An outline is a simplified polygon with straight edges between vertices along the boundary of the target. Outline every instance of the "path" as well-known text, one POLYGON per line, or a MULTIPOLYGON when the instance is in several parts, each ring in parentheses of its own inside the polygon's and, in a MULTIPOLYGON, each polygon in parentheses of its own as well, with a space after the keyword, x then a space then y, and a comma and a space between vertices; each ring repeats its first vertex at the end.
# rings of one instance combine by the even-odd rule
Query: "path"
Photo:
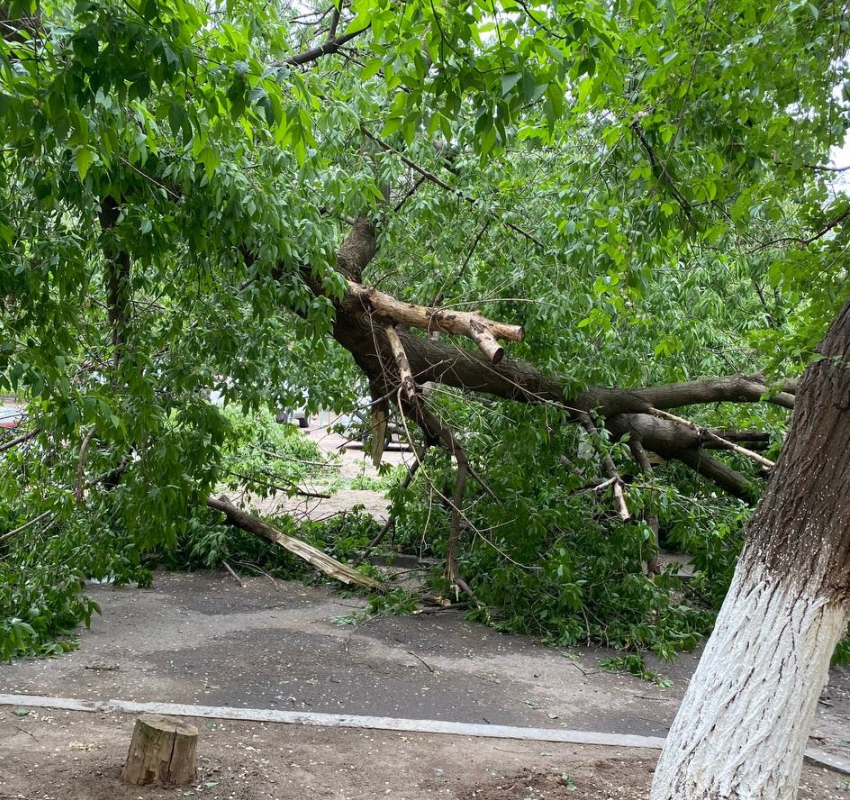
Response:
MULTIPOLYGON (((0 666, 0 692, 61 696, 372 715, 542 728, 603 731, 664 736, 696 658, 686 654, 666 672, 675 680, 672 689, 660 689, 634 677, 597 672, 596 660, 603 650, 545 648, 527 637, 501 635, 450 612, 378 619, 352 627, 335 621, 361 608, 362 602, 327 588, 249 578, 243 590, 224 574, 161 574, 151 590, 94 586, 91 591, 104 612, 82 636, 80 649, 61 658, 0 666)), ((477 800, 541 800, 563 796, 563 787, 551 783, 553 774, 608 776, 610 783, 586 783, 588 794, 570 794, 570 798, 641 797, 657 753, 411 734, 336 730, 212 721, 201 732, 209 740, 207 778, 217 769, 228 778, 205 791, 216 797, 379 797, 385 783, 393 798, 419 800, 436 795, 471 800, 478 786, 477 800), (533 793, 507 794, 493 775, 515 779, 525 774, 533 793), (297 781, 308 793, 283 792, 289 781, 297 781), (362 785, 364 763, 371 760, 371 778, 362 785), (541 753, 556 754, 554 766, 541 753), (283 770, 274 777, 271 763, 283 770), (636 794, 623 793, 634 784, 636 794)), ((51 797, 45 770, 53 758, 58 772, 50 779, 65 787, 56 797, 125 799, 109 790, 129 740, 130 716, 34 710, 19 719, 0 706, 0 797, 38 787, 51 797), (73 794, 62 776, 77 763, 92 763, 100 781, 81 782, 87 793, 73 794)), ((836 671, 831 708, 819 707, 815 733, 824 737, 811 743, 846 755, 850 694, 847 672, 836 671)), ((806 767, 812 798, 850 798, 838 774, 806 767)))

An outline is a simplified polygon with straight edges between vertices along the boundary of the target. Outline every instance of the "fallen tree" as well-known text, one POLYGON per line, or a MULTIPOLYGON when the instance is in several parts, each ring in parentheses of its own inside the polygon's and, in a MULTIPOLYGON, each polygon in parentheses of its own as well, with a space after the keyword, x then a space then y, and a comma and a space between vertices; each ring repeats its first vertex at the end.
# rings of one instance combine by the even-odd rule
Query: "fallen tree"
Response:
MULTIPOLYGON (((586 598, 614 595, 626 620, 616 639, 624 646, 653 646, 663 654, 693 643, 711 615, 655 640, 651 633, 672 614, 666 574, 657 575, 657 539, 676 527, 661 513, 685 497, 697 532, 704 508, 737 496, 712 545, 731 560, 737 531, 768 474, 775 474, 718 632, 742 641, 742 602, 775 589, 761 615, 784 669, 776 678, 758 638, 753 638, 751 676, 713 706, 704 680, 692 690, 705 711, 700 731, 682 722, 675 736, 687 755, 666 754, 655 791, 706 797, 763 792, 740 765, 751 749, 772 767, 788 754, 787 786, 794 783, 798 743, 828 651, 844 621, 846 565, 840 537, 844 506, 828 497, 829 448, 819 451, 820 418, 842 439, 840 399, 845 313, 798 391, 795 381, 846 294, 847 199, 829 184, 828 149, 844 139, 848 115, 832 90, 846 78, 846 8, 829 4, 741 9, 737 3, 640 5, 407 4, 400 10, 370 0, 315 10, 238 2, 212 12, 191 3, 147 3, 142 10, 106 0, 35 12, 31 3, 4 4, 0 45, 0 274, 3 305, 0 379, 30 403, 34 428, 4 443, 3 522, 0 592, 2 654, 33 651, 48 623, 24 618, 49 607, 52 620, 85 620, 94 610, 77 599, 80 575, 142 575, 142 554, 183 534, 222 477, 222 449, 233 429, 204 396, 213 390, 248 409, 292 407, 309 387, 315 404, 342 405, 359 393, 350 360, 365 374, 381 430, 393 405, 430 451, 407 490, 428 490, 425 524, 446 562, 446 584, 481 606, 485 581, 463 571, 487 547, 486 576, 507 586, 515 620, 532 613, 515 599, 539 586, 557 641, 608 640, 607 614, 586 598), (709 734, 727 706, 735 720, 760 712, 773 681, 785 701, 752 738, 709 734), (774 466, 789 408, 800 414, 786 452, 774 466), (784 636, 810 623, 824 634, 796 646, 784 636), (810 551, 818 535, 826 542, 823 564, 810 551), (479 519, 504 504, 506 515, 479 519), (558 511, 586 504, 573 518, 558 511)), ((222 506, 228 518, 277 541, 278 535, 222 506)), ((714 655, 705 660, 708 677, 722 672, 714 655)))

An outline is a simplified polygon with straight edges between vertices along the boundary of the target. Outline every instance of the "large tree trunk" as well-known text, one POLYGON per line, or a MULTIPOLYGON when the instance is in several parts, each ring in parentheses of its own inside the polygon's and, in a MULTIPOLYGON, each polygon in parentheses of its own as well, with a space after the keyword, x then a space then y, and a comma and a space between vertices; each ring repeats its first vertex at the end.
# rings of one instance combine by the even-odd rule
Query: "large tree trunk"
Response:
POLYGON ((830 330, 821 348, 822 357, 808 368, 798 392, 791 430, 767 491, 748 528, 747 542, 712 636, 674 722, 655 774, 650 800, 792 800, 796 795, 807 737, 835 646, 844 632, 850 604, 850 301, 830 330))

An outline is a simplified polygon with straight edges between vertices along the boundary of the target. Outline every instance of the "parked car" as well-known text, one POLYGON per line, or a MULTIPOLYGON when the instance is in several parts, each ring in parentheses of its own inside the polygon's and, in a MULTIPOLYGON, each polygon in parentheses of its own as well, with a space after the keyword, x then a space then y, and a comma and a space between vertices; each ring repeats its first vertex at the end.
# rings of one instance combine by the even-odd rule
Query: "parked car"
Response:
POLYGON ((12 429, 17 427, 26 416, 26 412, 20 407, 4 403, 0 407, 0 428, 12 429))

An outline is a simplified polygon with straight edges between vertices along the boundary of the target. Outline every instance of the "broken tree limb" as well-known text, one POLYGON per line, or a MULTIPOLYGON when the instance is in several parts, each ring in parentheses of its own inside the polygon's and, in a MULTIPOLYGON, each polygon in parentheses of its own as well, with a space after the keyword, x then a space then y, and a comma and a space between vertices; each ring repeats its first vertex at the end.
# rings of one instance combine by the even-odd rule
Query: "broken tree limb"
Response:
POLYGON ((691 421, 668 412, 655 409, 649 409, 649 413, 655 416, 677 422, 697 431, 708 440, 717 444, 723 448, 731 450, 752 460, 767 468, 771 468, 775 466, 774 462, 755 452, 726 439, 724 439, 717 434, 708 429, 701 428, 691 421))
POLYGON ((385 331, 392 352, 394 357, 399 374, 399 391, 404 395, 405 399, 412 402, 416 400, 416 386, 405 351, 394 325, 387 325, 385 331))
POLYGON ((92 425, 83 440, 79 452, 76 476, 76 481, 74 493, 76 501, 79 503, 83 501, 84 487, 84 480, 85 458, 88 448, 95 434, 96 426, 92 425))
POLYGON ((241 579, 226 560, 222 560, 222 564, 234 580, 237 583, 243 588, 247 587, 246 586, 245 582, 241 579))
MULTIPOLYGON (((599 450, 607 473, 612 482, 613 493, 618 505, 618 511, 620 516, 623 521, 627 521, 632 517, 625 499, 623 488, 623 482, 614 462, 609 453, 599 450)), ((598 440, 599 432, 589 414, 582 412, 577 415, 580 424, 593 438, 598 440)))
POLYGON ((523 340, 523 330, 521 326, 502 323, 488 319, 477 311, 468 312, 435 308, 403 302, 376 289, 348 280, 348 293, 358 300, 369 313, 382 317, 389 323, 397 323, 428 331, 439 331, 449 334, 466 336, 475 342, 491 364, 500 364, 504 355, 504 349, 496 339, 518 342, 523 340))
POLYGON ((38 436, 41 431, 40 427, 35 429, 0 445, 0 453, 7 451, 38 436))
POLYGON ((256 534, 284 548, 332 578, 348 585, 355 584, 374 590, 383 591, 383 586, 377 581, 345 565, 318 549, 294 537, 285 534, 257 518, 245 513, 230 502, 224 495, 219 498, 207 497, 206 506, 225 514, 230 523, 251 533, 256 534))
POLYGON ((46 511, 30 520, 17 528, 10 531, 0 536, 0 542, 4 541, 21 532, 35 525, 41 521, 52 516, 52 511, 46 511))

